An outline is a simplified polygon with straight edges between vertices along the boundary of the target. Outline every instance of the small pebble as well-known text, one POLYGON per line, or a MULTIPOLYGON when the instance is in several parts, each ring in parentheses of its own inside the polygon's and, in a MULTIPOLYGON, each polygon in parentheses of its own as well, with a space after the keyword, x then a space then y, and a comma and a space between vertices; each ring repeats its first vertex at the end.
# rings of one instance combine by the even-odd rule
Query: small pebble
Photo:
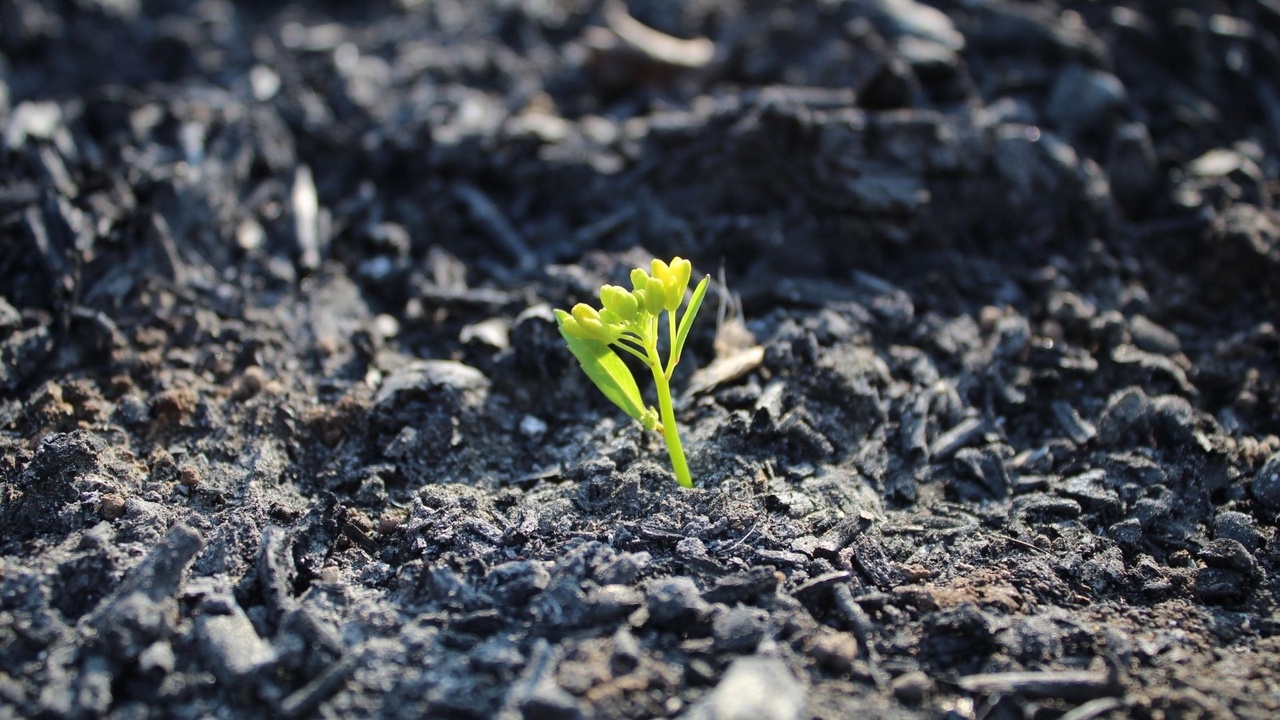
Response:
POLYGON ((785 663, 779 658, 753 655, 740 657, 731 663, 717 686, 685 717, 691 720, 799 720, 805 717, 808 700, 807 690, 792 674, 785 663))
POLYGON ((738 605, 718 615, 713 622, 713 634, 716 648, 723 652, 746 653, 753 652, 765 636, 768 617, 767 611, 738 605))
POLYGON ((1208 566, 1233 570, 1249 576, 1257 575, 1257 564, 1253 557, 1241 543, 1235 540, 1224 538, 1220 538, 1210 542, 1200 550, 1200 557, 1208 566))
POLYGON ((651 620, 659 625, 678 626, 697 623, 709 613, 711 607, 702 598, 692 579, 685 577, 676 577, 651 580, 646 587, 646 598, 651 620))
POLYGON ((190 388, 182 387, 166 390, 158 395, 153 402, 152 409, 153 414, 157 419, 169 424, 177 424, 190 415, 196 410, 199 398, 196 392, 190 388))
POLYGON ((194 466, 186 465, 179 470, 179 482, 183 485, 189 487, 194 487, 199 485, 202 481, 201 473, 194 466))
POLYGON ((856 662, 859 649, 856 638, 852 634, 822 628, 808 644, 806 652, 821 665, 830 670, 845 674, 852 672, 856 662))
POLYGON ((145 672, 153 671, 162 674, 168 674, 173 672, 176 662, 176 656, 169 642, 161 640, 154 643, 141 653, 138 659, 138 666, 145 672))
POLYGON ((525 415, 520 424, 521 433, 527 437, 536 440, 541 438, 546 432, 548 428, 546 422, 532 415, 525 415))
POLYGON ((100 503, 100 515, 103 519, 110 520, 114 520, 122 517, 125 513, 126 507, 125 498, 117 494, 107 494, 102 497, 100 503))
POLYGON ((237 380, 233 394, 233 398, 239 400, 247 399, 259 393, 266 383, 265 374, 261 367, 254 365, 249 365, 237 380))
POLYGON ((379 522, 378 531, 380 535, 387 535, 395 532, 401 527, 403 522, 401 518, 390 515, 385 515, 380 518, 379 522))
POLYGON ((1272 455, 1256 475, 1253 483, 1252 490, 1254 497, 1265 506, 1272 509, 1280 509, 1280 453, 1272 455))
POLYGON ((910 671, 892 680, 892 687, 895 697, 902 702, 914 705, 923 702, 933 690, 933 681, 922 671, 910 671))
POLYGON ((1213 527, 1215 538, 1233 540, 1238 542, 1249 550, 1257 550, 1262 544, 1262 535, 1258 530, 1252 517, 1244 513, 1233 511, 1223 511, 1218 513, 1214 520, 1213 527))

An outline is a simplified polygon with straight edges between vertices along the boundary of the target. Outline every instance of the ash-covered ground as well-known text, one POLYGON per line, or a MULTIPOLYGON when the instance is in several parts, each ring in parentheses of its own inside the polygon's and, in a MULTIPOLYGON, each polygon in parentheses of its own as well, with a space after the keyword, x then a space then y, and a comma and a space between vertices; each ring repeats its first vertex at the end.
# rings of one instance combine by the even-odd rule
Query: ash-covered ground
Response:
POLYGON ((301 3, 162 0, 6 0, 0 14, 0 718, 680 718, 687 720, 838 718, 1272 718, 1280 714, 1280 334, 1280 4, 1272 0, 827 0, 761 1, 418 0, 301 3), (676 377, 677 411, 698 488, 676 488, 663 446, 596 393, 556 335, 549 309, 587 300, 651 258, 677 255, 716 280, 676 377))

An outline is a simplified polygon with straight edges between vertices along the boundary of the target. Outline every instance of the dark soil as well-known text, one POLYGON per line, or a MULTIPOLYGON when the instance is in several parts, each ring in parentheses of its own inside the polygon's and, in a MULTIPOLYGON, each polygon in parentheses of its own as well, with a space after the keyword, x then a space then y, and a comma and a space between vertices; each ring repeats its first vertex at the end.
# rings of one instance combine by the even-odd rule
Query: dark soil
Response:
POLYGON ((591 0, 417 0, 301 3, 162 0, 4 0, 0 23, 0 718, 656 718, 1273 718, 1280 714, 1280 211, 1280 4, 1272 0, 836 0, 603 3, 591 0), (662 444, 602 398, 579 371, 548 318, 651 259, 677 255, 717 279, 674 382, 696 490, 677 488, 662 444))

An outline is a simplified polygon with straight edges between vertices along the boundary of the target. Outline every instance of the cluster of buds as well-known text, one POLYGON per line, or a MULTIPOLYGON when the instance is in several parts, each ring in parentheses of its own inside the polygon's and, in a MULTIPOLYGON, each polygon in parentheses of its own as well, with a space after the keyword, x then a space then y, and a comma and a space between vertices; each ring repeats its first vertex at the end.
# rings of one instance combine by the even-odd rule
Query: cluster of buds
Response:
POLYGON ((692 271, 691 262, 676 256, 669 265, 660 259, 653 259, 649 274, 642 268, 633 269, 630 276, 632 290, 616 285, 604 285, 600 291, 601 309, 580 302, 571 309, 570 316, 563 321, 562 328, 569 334, 579 338, 614 343, 626 333, 645 328, 650 317, 657 317, 664 309, 673 314, 683 302, 692 271))

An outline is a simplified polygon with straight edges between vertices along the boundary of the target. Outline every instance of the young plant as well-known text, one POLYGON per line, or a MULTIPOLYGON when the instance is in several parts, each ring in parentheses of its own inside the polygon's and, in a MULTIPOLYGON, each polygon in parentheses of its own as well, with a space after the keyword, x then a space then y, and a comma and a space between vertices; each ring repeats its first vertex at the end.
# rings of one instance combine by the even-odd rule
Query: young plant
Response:
POLYGON ((559 331, 587 375, 603 394, 646 429, 661 433, 667 446, 677 480, 682 487, 691 488, 693 484, 676 427, 669 382, 707 288, 710 276, 699 281, 682 315, 678 312, 684 301, 692 269, 690 261, 677 257, 669 264, 654 258, 649 273, 638 267, 630 273, 631 291, 617 285, 604 285, 600 291, 601 309, 582 303, 575 305, 570 312, 555 310, 559 331), (615 352, 614 347, 635 357, 652 371, 658 400, 658 411, 645 405, 631 371, 615 352), (667 319, 668 352, 665 362, 659 352, 658 345, 664 311, 667 319))

